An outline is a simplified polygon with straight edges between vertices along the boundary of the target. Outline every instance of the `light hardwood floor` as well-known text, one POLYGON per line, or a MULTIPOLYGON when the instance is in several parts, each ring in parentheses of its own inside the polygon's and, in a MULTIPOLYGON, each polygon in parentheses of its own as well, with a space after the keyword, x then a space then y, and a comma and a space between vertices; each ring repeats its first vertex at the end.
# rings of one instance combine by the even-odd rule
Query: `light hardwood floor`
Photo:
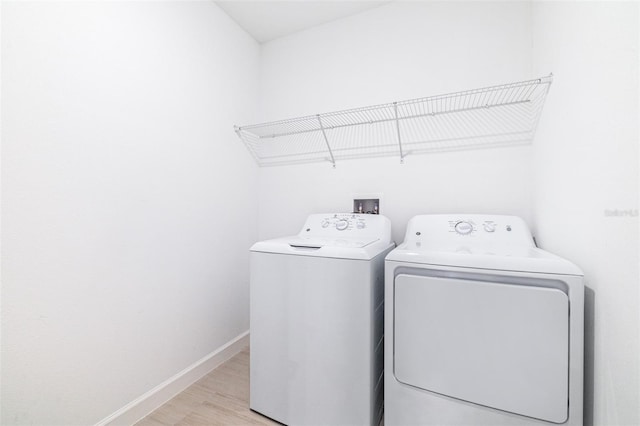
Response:
POLYGON ((238 354, 189 387, 136 424, 136 426, 205 425, 278 425, 280 424, 249 410, 249 348, 247 347, 238 354))

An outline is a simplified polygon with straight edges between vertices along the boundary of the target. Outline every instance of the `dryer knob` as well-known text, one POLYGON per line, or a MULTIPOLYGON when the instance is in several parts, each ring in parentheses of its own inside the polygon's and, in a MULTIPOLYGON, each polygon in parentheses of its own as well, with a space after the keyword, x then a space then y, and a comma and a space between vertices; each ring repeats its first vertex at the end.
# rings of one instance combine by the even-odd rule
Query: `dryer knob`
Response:
POLYGON ((485 223, 484 222, 483 227, 486 232, 495 232, 496 228, 495 224, 491 223, 485 223))
POLYGON ((458 234, 465 235, 470 234, 473 230, 473 226, 470 222, 466 221, 458 221, 455 226, 455 230, 458 234))

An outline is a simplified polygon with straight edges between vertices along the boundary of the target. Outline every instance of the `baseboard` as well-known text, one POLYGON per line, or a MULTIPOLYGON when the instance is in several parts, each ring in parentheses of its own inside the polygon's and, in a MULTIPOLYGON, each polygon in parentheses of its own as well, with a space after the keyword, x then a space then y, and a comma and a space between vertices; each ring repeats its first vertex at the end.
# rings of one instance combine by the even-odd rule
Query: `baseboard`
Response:
POLYGON ((134 400, 99 422, 94 426, 131 426, 153 411, 224 362, 238 353, 249 344, 249 332, 248 330, 198 361, 134 400))

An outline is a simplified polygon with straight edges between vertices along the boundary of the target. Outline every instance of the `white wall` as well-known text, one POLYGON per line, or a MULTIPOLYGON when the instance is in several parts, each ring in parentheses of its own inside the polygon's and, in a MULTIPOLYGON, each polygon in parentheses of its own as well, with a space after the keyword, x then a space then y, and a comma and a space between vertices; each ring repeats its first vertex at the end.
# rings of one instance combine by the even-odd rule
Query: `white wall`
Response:
POLYGON ((212 2, 3 2, 2 23, 2 381, 2 424, 85 425, 95 423, 248 329, 248 247, 257 237, 256 167, 233 132, 232 124, 239 117, 251 123, 257 88, 259 46, 212 2))
MULTIPOLYGON (((437 2, 395 2, 375 9, 267 43, 262 48, 260 121, 266 121, 420 97, 527 79, 531 77, 531 42, 530 7, 529 3, 437 2)), ((402 241, 407 220, 413 215, 423 213, 476 212, 517 214, 528 219, 531 208, 531 146, 466 152, 455 152, 406 157, 404 166, 395 158, 339 162, 335 170, 325 164, 263 168, 260 172, 260 204, 259 229, 261 238, 297 233, 307 214, 320 211, 349 211, 352 206, 352 195, 362 193, 383 193, 381 212, 392 220, 395 241, 402 241)))
POLYGON ((639 6, 637 2, 618 3, 610 2, 534 2, 533 7, 533 62, 537 72, 552 70, 555 76, 534 145, 535 162, 534 185, 534 221, 539 243, 545 248, 570 259, 583 268, 589 290, 587 294, 587 377, 585 425, 640 425, 639 361, 639 319, 638 220, 638 90, 639 6), (607 216, 607 209, 634 212, 636 216, 607 216))

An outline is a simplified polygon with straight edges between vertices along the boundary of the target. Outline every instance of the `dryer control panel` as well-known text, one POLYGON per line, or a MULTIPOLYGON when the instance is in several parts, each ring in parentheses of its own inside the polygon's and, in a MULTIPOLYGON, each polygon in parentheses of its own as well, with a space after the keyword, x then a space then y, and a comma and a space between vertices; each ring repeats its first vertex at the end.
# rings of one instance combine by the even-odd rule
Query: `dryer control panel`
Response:
POLYGON ((413 217, 409 222, 405 238, 405 242, 411 241, 425 243, 432 245, 446 245, 463 243, 467 245, 493 245, 534 246, 533 238, 526 223, 520 217, 503 215, 450 214, 452 215, 421 215, 413 217))
MULTIPOLYGON (((489 219, 480 220, 481 225, 472 219, 464 219, 460 218, 460 220, 452 220, 448 222, 453 231, 461 235, 468 235, 478 231, 482 231, 492 233, 499 229, 499 225, 495 220, 489 219)), ((504 231, 511 232, 513 228, 508 222, 504 227, 504 231)))

